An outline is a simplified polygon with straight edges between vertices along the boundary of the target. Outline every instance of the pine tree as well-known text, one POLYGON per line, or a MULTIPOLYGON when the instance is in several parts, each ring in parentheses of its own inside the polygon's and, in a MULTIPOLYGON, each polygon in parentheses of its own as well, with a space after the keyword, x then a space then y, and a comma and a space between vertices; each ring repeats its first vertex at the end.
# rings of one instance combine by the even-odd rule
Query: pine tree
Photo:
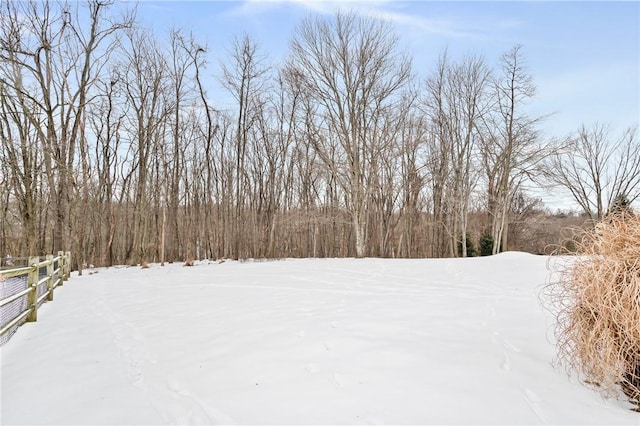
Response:
MULTIPOLYGON (((473 241, 468 233, 467 232, 466 241, 466 249, 467 257, 475 257, 477 254, 475 244, 474 246, 473 241)), ((458 256, 462 258, 462 241, 458 239, 458 256)))
POLYGON ((487 256, 492 255, 493 251, 493 246, 494 242, 491 233, 486 232, 480 237, 479 244, 480 256, 487 256))
POLYGON ((607 216, 614 215, 618 217, 627 216, 633 216, 633 211, 631 208, 631 204, 629 200, 625 194, 618 194, 614 199, 609 208, 609 211, 607 212, 607 216))

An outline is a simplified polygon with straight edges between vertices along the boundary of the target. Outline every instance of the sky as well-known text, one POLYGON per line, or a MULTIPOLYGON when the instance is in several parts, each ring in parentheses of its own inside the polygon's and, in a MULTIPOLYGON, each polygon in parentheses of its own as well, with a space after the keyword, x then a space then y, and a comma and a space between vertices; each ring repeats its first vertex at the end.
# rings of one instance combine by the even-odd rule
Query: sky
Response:
POLYGON ((532 115, 547 116, 541 130, 546 137, 564 137, 580 127, 598 122, 611 125, 614 134, 638 123, 640 115, 640 2, 633 1, 621 2, 519 2, 454 1, 448 2, 424 1, 356 1, 246 0, 242 1, 143 1, 138 4, 138 19, 145 26, 152 27, 159 37, 174 27, 191 31, 199 42, 208 46, 208 58, 212 89, 209 94, 212 99, 224 99, 226 95, 213 77, 219 74, 220 65, 235 37, 242 37, 245 33, 258 42, 274 67, 286 57, 289 42, 296 26, 306 17, 313 15, 330 16, 338 10, 349 10, 391 21, 400 39, 401 47, 412 57, 415 74, 422 80, 433 70, 439 55, 445 48, 453 59, 467 54, 482 55, 489 65, 495 66, 502 54, 518 43, 522 45, 524 56, 537 88, 536 96, 527 107, 532 115))

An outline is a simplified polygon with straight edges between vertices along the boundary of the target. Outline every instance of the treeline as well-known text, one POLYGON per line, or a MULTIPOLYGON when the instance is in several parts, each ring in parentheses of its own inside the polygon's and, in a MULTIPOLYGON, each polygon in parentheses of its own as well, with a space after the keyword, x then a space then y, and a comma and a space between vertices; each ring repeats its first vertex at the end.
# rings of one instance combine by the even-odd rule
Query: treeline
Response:
MULTIPOLYGON (((160 38, 138 25, 132 12, 118 13, 107 1, 93 0, 86 4, 0 1, 0 255, 26 255, 72 250, 78 264, 106 265, 201 258, 377 256, 414 257, 468 256, 483 249, 493 253, 532 242, 521 233, 544 218, 539 201, 529 198, 523 184, 541 176, 569 188, 588 213, 599 218, 617 196, 631 202, 638 197, 640 158, 636 130, 629 130, 614 144, 608 144, 605 126, 596 125, 558 143, 539 137, 541 118, 527 115, 525 106, 535 98, 535 87, 520 46, 514 46, 491 65, 479 54, 453 60, 444 51, 427 75, 420 78, 389 23, 349 13, 304 19, 292 34, 289 54, 282 64, 272 65, 258 43, 247 36, 236 38, 218 72, 207 68, 207 47, 179 28, 160 38), (215 74, 227 93, 213 93, 203 77, 215 74), (216 99, 234 99, 233 109, 221 110, 216 99), (579 168, 590 161, 604 165, 590 176, 588 167, 579 168), (575 147, 582 142, 586 148, 582 157, 575 147), (611 168, 619 171, 616 176, 604 175, 611 168), (598 155, 588 157, 594 145, 598 155)), ((560 241, 556 230, 538 239, 537 246, 560 241)))

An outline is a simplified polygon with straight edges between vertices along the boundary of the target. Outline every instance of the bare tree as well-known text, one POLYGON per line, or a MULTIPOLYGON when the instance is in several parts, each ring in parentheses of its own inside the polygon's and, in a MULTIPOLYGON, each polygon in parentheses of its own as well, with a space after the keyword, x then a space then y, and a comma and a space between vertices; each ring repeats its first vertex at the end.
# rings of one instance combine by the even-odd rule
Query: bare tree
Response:
MULTIPOLYGON (((7 200, 5 210, 8 211, 9 199, 16 200, 25 237, 27 253, 36 253, 43 247, 38 247, 38 238, 37 219, 39 215, 38 210, 43 206, 39 203, 43 176, 41 172, 42 156, 38 149, 38 145, 32 141, 35 130, 28 115, 34 112, 35 106, 23 95, 21 90, 14 90, 0 81, 0 151, 2 155, 3 187, 6 192, 2 194, 3 199, 7 200)), ((21 87, 19 72, 14 65, 13 70, 17 82, 16 86, 21 87)), ((7 217, 3 215, 4 223, 7 217)))
POLYGON ((12 125, 26 135, 24 126, 29 126, 29 141, 38 145, 42 156, 42 166, 47 183, 48 195, 55 223, 51 250, 73 248, 77 255, 73 258, 82 266, 85 222, 76 228, 74 221, 84 219, 77 213, 87 201, 87 186, 89 175, 85 129, 87 107, 91 100, 91 91, 112 49, 117 33, 132 24, 131 15, 112 19, 106 15, 111 2, 92 0, 83 7, 73 7, 66 3, 38 2, 2 2, 3 18, 3 35, 0 39, 0 54, 5 92, 15 99, 15 111, 23 118, 13 121, 12 125), (77 176, 74 170, 79 159, 81 170, 77 176), (83 196, 76 196, 78 189, 83 196))
POLYGON ((11 187, 10 179, 11 169, 5 160, 4 162, 0 162, 0 189, 0 215, 0 259, 5 256, 6 253, 17 252, 12 250, 11 245, 8 241, 9 237, 13 234, 13 221, 10 217, 11 192, 9 188, 11 187))
MULTIPOLYGON (((233 99, 231 108, 219 110, 207 95, 205 72, 207 49, 178 29, 162 40, 134 25, 131 16, 111 17, 111 0, 90 0, 86 4, 0 0, 0 254, 16 250, 31 254, 71 249, 80 269, 84 262, 111 264, 207 257, 352 256, 465 256, 469 239, 491 226, 495 251, 507 245, 507 236, 522 246, 529 218, 542 214, 523 192, 523 182, 534 173, 545 151, 535 132, 539 119, 526 116, 524 106, 535 92, 519 46, 504 54, 493 76, 481 57, 471 55, 452 61, 444 53, 422 87, 414 87, 410 60, 398 46, 398 38, 388 22, 351 13, 310 17, 298 26, 291 41, 288 59, 273 73, 260 46, 246 35, 234 41, 217 77, 233 99), (486 183, 487 197, 479 201, 478 191, 486 183)), ((636 129, 610 144, 605 129, 581 130, 552 161, 553 181, 572 190, 585 209, 600 217, 615 197, 638 200, 640 157, 636 129)))
POLYGON ((255 213, 258 255, 272 257, 276 254, 276 230, 281 214, 286 207, 287 193, 292 190, 286 186, 291 179, 290 164, 291 152, 296 132, 295 114, 300 97, 299 88, 282 70, 275 77, 275 84, 272 91, 273 95, 267 98, 262 113, 257 115, 257 123, 253 129, 250 148, 251 166, 251 180, 254 186, 253 191, 254 205, 252 209, 255 213))
POLYGON ((433 222, 431 239, 433 247, 431 255, 437 257, 452 253, 453 248, 448 247, 449 242, 446 236, 448 215, 446 198, 447 184, 451 168, 449 160, 449 154, 452 150, 450 146, 450 131, 447 124, 446 101, 447 60, 445 52, 440 58, 435 71, 426 79, 426 98, 424 102, 424 109, 429 121, 430 134, 428 136, 428 159, 427 166, 431 180, 432 206, 432 218, 433 222))
POLYGON ((629 128, 612 141, 609 127, 595 122, 589 129, 583 125, 575 134, 566 140, 563 148, 550 157, 546 170, 551 181, 569 191, 576 202, 595 222, 602 219, 617 197, 624 197, 631 203, 640 197, 640 143, 638 139, 638 128, 629 128))
POLYGON ((245 230, 243 226, 244 208, 244 198, 247 193, 247 182, 245 178, 247 154, 252 130, 257 123, 263 111, 267 81, 266 75, 270 68, 265 64, 266 58, 260 49, 257 43, 253 41, 245 34, 243 38, 235 40, 230 52, 231 63, 222 65, 222 83, 236 101, 238 108, 236 118, 235 141, 235 178, 233 183, 235 188, 235 212, 233 224, 234 234, 234 255, 237 259, 242 256, 241 249, 242 235, 245 230))
POLYGON ((418 108, 410 108, 399 127, 401 132, 400 139, 400 160, 401 202, 400 213, 402 218, 401 229, 398 244, 398 256, 407 257, 415 257, 420 255, 419 244, 421 213, 428 209, 427 201, 424 193, 427 186, 427 143, 428 121, 418 108))
POLYGON ((126 256, 127 262, 140 263, 150 255, 148 244, 151 230, 150 217, 150 199, 148 195, 149 175, 152 160, 159 161, 158 157, 153 157, 157 144, 164 140, 162 133, 164 129, 163 124, 171 110, 166 106, 167 95, 167 66, 166 57, 154 38, 143 32, 137 30, 127 33, 127 54, 122 71, 125 95, 132 112, 126 116, 125 126, 132 137, 133 161, 131 171, 136 173, 133 198, 134 213, 133 218, 133 229, 130 235, 126 256))
POLYGON ((366 254, 366 218, 372 188, 371 184, 372 170, 378 165, 377 161, 384 153, 376 137, 380 132, 381 115, 396 102, 396 96, 409 79, 411 70, 411 61, 397 49, 398 39, 388 23, 350 13, 346 14, 338 12, 331 20, 312 18, 304 20, 296 30, 290 46, 291 52, 288 66, 298 72, 306 92, 318 105, 315 120, 321 130, 312 140, 320 158, 332 171, 347 196, 347 202, 355 237, 356 256, 361 257, 366 254))
MULTIPOLYGON (((193 75, 197 50, 194 42, 186 37, 180 30, 172 29, 169 35, 169 47, 166 57, 167 71, 165 80, 167 117, 166 125, 168 134, 166 139, 171 141, 170 146, 163 146, 161 150, 164 158, 162 167, 164 176, 163 180, 165 196, 161 204, 162 216, 158 228, 159 253, 161 262, 165 261, 165 233, 168 233, 168 257, 170 261, 195 256, 194 238, 184 238, 189 233, 190 223, 186 221, 182 222, 180 218, 180 210, 184 194, 189 188, 182 187, 180 183, 185 183, 186 170, 184 168, 186 160, 186 151, 190 142, 189 137, 195 115, 186 113, 195 109, 195 98, 196 87, 193 75), (167 220, 169 224, 168 231, 166 225, 167 220)), ((160 145, 166 141, 158 141, 160 145)))
POLYGON ((207 245, 206 253, 207 257, 213 256, 217 257, 220 247, 214 244, 216 239, 215 235, 220 234, 220 230, 214 226, 215 216, 212 214, 214 209, 213 197, 214 189, 214 172, 218 169, 213 151, 214 135, 220 127, 214 122, 217 112, 210 104, 201 77, 201 70, 205 68, 206 62, 203 57, 207 52, 207 48, 197 43, 192 35, 187 39, 183 39, 183 48, 191 58, 193 62, 195 84, 196 82, 197 92, 201 103, 200 107, 204 109, 205 129, 203 130, 204 146, 203 161, 205 176, 204 178, 205 184, 203 189, 204 193, 204 198, 203 202, 206 215, 208 218, 205 222, 205 238, 207 245))
POLYGON ((462 257, 467 257, 467 240, 468 216, 471 196, 476 184, 478 175, 477 166, 475 159, 479 146, 479 129, 480 123, 487 113, 487 87, 490 75, 483 59, 479 57, 466 57, 460 63, 453 66, 449 90, 453 93, 452 103, 454 107, 450 112, 450 117, 456 120, 453 124, 451 134, 453 138, 452 162, 453 170, 453 192, 452 205, 454 209, 455 218, 452 236, 452 244, 457 255, 458 249, 462 257))
POLYGON ((116 201, 121 166, 127 159, 120 153, 124 144, 121 129, 126 112, 118 98, 123 86, 119 72, 115 68, 97 84, 98 99, 90 106, 88 125, 96 140, 95 147, 95 165, 97 176, 97 186, 98 210, 101 216, 99 220, 99 228, 105 228, 104 235, 96 245, 101 248, 101 263, 107 266, 113 265, 115 260, 114 243, 119 226, 116 213, 117 207, 116 201))
POLYGON ((522 46, 517 45, 502 55, 500 62, 500 71, 494 78, 494 112, 487 118, 482 135, 482 156, 487 182, 488 213, 490 218, 494 254, 507 249, 507 229, 509 221, 509 210, 512 199, 524 178, 530 175, 534 166, 540 163, 546 154, 546 149, 539 144, 536 126, 542 117, 529 117, 522 108, 536 95, 533 79, 527 68, 523 57, 522 46))
POLYGON ((470 209, 470 199, 477 180, 478 168, 476 158, 479 148, 480 134, 480 125, 488 113, 487 91, 490 75, 489 70, 481 57, 466 57, 455 63, 448 61, 446 51, 441 56, 435 71, 427 80, 427 93, 423 107, 431 122, 432 134, 430 142, 430 156, 429 167, 433 181, 433 199, 434 239, 436 246, 436 255, 458 256, 458 246, 462 256, 466 258, 468 213, 470 209))

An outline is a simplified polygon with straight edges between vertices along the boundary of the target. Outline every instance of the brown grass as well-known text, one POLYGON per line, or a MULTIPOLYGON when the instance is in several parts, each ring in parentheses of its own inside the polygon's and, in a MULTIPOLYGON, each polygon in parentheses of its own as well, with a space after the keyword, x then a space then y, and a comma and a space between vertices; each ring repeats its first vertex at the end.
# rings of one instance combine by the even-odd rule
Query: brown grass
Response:
POLYGON ((560 271, 560 279, 549 286, 552 305, 557 315, 557 327, 556 332, 559 360, 570 371, 578 372, 584 376, 586 384, 590 385, 606 396, 618 396, 621 390, 633 404, 640 406, 640 218, 628 213, 623 216, 607 217, 590 231, 585 231, 577 238, 573 237, 578 257, 572 262, 567 263, 560 271))
POLYGON ((194 266, 194 260, 192 259, 187 259, 184 264, 183 266, 190 267, 194 266))
POLYGON ((143 261, 141 265, 141 269, 146 269, 150 268, 149 264, 147 263, 149 262, 143 261))

